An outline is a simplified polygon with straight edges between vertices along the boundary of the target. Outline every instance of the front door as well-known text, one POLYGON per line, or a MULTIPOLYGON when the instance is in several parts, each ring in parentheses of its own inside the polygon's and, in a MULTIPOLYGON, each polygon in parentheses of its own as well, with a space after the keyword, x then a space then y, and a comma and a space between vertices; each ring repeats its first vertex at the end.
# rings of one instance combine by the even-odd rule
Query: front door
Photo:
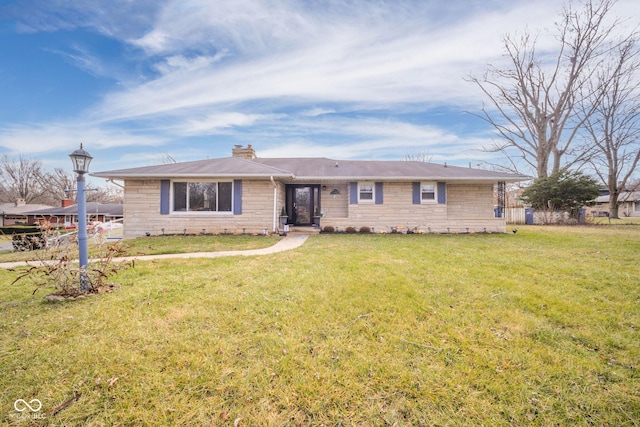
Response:
POLYGON ((311 225, 313 220, 313 215, 316 208, 319 208, 319 186, 315 185, 311 186, 299 185, 287 185, 287 210, 290 214, 289 218, 292 223, 299 226, 307 225, 311 225))
POLYGON ((295 215, 295 225, 307 225, 311 224, 312 218, 312 194, 311 187, 300 187, 295 189, 295 199, 294 203, 295 215))

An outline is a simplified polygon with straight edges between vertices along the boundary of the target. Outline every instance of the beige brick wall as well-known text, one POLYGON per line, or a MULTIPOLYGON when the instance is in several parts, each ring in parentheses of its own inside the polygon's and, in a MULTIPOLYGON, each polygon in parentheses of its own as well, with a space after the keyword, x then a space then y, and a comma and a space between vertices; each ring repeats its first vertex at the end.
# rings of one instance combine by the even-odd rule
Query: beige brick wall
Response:
POLYGON ((338 184, 329 184, 325 185, 326 189, 321 192, 321 205, 324 212, 324 217, 335 219, 344 219, 348 218, 349 212, 349 191, 348 184, 344 183, 338 184), (337 190, 340 194, 331 194, 333 190, 337 190))
MULTIPOLYGON (((385 182, 384 187, 384 204, 378 205, 371 203, 349 204, 349 183, 327 184, 321 195, 321 204, 325 214, 321 221, 322 226, 333 226, 343 230, 347 227, 359 228, 366 225, 378 232, 389 231, 398 226, 430 232, 506 232, 505 220, 494 218, 492 195, 493 185, 461 184, 447 184, 447 205, 433 203, 416 205, 412 204, 412 182, 385 182), (340 192, 333 197, 330 193, 335 188, 340 192)), ((172 213, 168 215, 160 215, 160 180, 126 180, 125 185, 125 237, 136 237, 149 233, 153 235, 190 233, 221 233, 225 231, 232 233, 262 233, 264 229, 272 233, 274 225, 274 190, 270 180, 243 180, 242 216, 229 213, 204 214, 194 213, 172 213)), ((284 204, 285 186, 279 183, 277 189, 276 218, 284 204)), ((278 218, 275 227, 279 227, 278 218)))
MULTIPOLYGON (((172 213, 168 215, 160 215, 160 180, 126 180, 125 185, 125 196, 124 211, 125 219, 124 234, 126 238, 142 236, 148 233, 152 235, 167 234, 180 234, 185 232, 189 234, 206 233, 222 233, 226 231, 230 233, 262 233, 264 229, 273 232, 273 226, 274 192, 272 183, 267 180, 243 180, 242 215, 233 215, 233 213, 172 213)), ((278 183, 277 202, 278 215, 284 200, 284 185, 278 183)))
MULTIPOLYGON (((358 229, 363 226, 373 228, 375 232, 391 232, 394 227, 401 226, 409 230, 417 229, 426 232, 505 232, 506 226, 504 219, 494 217, 494 208, 492 200, 493 185, 463 184, 447 184, 447 204, 427 203, 413 205, 412 182, 384 182, 384 204, 369 203, 349 204, 348 187, 343 197, 349 214, 345 217, 334 217, 329 215, 322 218, 321 226, 332 226, 342 231, 347 227, 354 227, 358 229)), ((323 198, 323 209, 325 205, 325 198, 323 198)))

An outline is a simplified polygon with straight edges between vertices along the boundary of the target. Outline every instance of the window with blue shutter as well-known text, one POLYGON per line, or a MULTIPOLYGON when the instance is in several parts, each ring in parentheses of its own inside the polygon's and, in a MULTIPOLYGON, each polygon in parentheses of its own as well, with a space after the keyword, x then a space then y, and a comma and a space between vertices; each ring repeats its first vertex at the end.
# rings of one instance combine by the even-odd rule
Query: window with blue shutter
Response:
POLYGON ((413 204, 427 204, 444 203, 440 201, 440 192, 443 191, 439 183, 426 181, 428 182, 412 182, 412 198, 413 204))

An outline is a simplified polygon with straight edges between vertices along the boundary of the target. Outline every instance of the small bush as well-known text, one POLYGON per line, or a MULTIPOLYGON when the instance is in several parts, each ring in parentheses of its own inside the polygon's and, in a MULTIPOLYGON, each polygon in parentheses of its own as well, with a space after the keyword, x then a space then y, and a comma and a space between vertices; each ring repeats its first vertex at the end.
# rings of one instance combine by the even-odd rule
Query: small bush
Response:
POLYGON ((356 229, 357 228, 349 226, 351 227, 346 227, 345 232, 347 233, 352 234, 356 233, 356 229))
POLYGON ((325 233, 333 233, 335 232, 335 228, 331 226, 325 226, 322 231, 325 233))
POLYGON ((366 226, 362 226, 359 230, 360 233, 365 234, 371 233, 371 231, 370 227, 366 226))

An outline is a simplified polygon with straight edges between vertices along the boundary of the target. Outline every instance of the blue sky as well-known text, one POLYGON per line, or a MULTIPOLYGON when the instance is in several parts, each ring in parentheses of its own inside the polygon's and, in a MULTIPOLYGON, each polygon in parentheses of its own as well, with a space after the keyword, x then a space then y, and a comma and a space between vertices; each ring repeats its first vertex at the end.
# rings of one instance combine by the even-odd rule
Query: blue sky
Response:
MULTIPOLYGON (((556 0, 347 0, 115 0, 105 1, 75 0, 0 0, 0 153, 42 160, 46 168, 72 169, 68 155, 81 144, 95 157, 90 170, 98 171, 157 164, 167 155, 179 161, 229 156, 234 144, 252 144, 260 157, 292 157, 321 156, 342 159, 401 159, 408 154, 427 153, 433 161, 466 166, 498 161, 480 148, 495 141, 490 126, 467 112, 479 112, 483 99, 477 87, 463 79, 470 74, 481 75, 488 65, 504 62, 501 39, 505 33, 551 29, 562 5, 556 0)), ((619 0, 615 14, 638 23, 637 0, 619 0)), ((556 44, 552 38, 541 32, 537 48, 543 52, 556 44)))

